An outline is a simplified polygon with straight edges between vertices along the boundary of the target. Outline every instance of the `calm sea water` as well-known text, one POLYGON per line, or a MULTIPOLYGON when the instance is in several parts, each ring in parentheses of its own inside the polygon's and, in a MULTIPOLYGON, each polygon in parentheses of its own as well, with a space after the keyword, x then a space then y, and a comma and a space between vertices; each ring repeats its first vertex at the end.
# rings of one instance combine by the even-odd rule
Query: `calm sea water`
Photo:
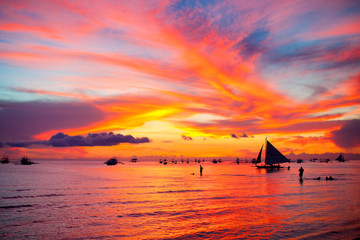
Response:
POLYGON ((209 162, 201 163, 204 168, 203 176, 199 176, 199 163, 162 165, 156 162, 127 163, 123 165, 107 166, 102 162, 90 161, 40 161, 39 164, 27 166, 10 164, 0 164, 0 239, 7 239, 354 239, 360 237, 360 161, 350 161, 343 163, 305 163, 301 164, 305 170, 303 183, 299 182, 298 171, 300 164, 290 163, 290 170, 286 169, 270 171, 256 169, 249 164, 236 164, 229 162, 214 164, 209 162), (324 177, 332 175, 335 181, 326 181, 324 177), (312 180, 320 176, 322 180, 312 180))

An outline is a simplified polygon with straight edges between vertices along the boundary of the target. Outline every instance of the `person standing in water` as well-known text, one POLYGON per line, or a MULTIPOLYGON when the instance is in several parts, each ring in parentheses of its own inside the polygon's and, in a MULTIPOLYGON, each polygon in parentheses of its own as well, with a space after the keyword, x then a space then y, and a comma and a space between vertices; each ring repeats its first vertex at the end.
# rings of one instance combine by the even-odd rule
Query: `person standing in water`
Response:
POLYGON ((299 170, 299 176, 300 180, 304 180, 302 179, 304 170, 301 165, 301 168, 299 170))
POLYGON ((202 176, 203 167, 200 165, 200 176, 202 176))

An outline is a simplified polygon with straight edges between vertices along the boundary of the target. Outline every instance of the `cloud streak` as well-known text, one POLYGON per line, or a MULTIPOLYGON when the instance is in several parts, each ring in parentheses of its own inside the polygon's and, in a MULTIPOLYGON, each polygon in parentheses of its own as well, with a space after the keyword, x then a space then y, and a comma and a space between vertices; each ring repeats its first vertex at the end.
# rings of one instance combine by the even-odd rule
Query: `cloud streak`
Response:
POLYGON ((129 135, 114 134, 113 132, 105 133, 90 133, 85 137, 80 135, 72 136, 59 132, 51 137, 48 141, 41 141, 19 142, 7 142, 6 145, 13 147, 21 147, 25 148, 36 145, 45 145, 55 147, 81 147, 108 146, 112 146, 117 145, 123 143, 129 143, 133 144, 146 143, 150 142, 150 139, 146 137, 138 138, 134 138, 133 136, 129 135))
POLYGON ((183 140, 190 141, 194 140, 193 139, 192 137, 183 135, 181 136, 183 140))

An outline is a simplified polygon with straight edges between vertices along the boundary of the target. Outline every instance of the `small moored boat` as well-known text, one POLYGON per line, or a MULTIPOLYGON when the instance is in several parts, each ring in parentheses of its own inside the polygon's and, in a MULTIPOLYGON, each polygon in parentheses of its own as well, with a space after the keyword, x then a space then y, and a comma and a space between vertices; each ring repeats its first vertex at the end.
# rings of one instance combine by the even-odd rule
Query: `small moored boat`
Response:
POLYGON ((23 156, 25 157, 22 157, 20 163, 23 165, 28 165, 35 164, 35 162, 30 161, 30 160, 27 156, 23 156))
POLYGON ((2 160, 1 161, 2 164, 6 164, 10 162, 8 157, 7 156, 3 156, 2 160))
POLYGON ((108 160, 105 162, 105 164, 110 165, 116 165, 118 162, 116 158, 112 158, 108 160))

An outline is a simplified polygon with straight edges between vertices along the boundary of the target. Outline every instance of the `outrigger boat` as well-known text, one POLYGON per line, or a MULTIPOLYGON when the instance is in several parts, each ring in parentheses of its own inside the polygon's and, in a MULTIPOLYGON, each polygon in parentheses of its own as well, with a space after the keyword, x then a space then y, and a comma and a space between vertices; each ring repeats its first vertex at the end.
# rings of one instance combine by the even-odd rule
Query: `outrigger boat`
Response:
POLYGON ((266 147, 265 154, 265 165, 258 165, 256 164, 261 163, 261 156, 264 145, 261 148, 255 163, 255 166, 258 168, 275 169, 279 169, 284 167, 279 164, 281 163, 290 162, 288 158, 287 158, 278 150, 266 139, 265 140, 265 149, 266 147))

